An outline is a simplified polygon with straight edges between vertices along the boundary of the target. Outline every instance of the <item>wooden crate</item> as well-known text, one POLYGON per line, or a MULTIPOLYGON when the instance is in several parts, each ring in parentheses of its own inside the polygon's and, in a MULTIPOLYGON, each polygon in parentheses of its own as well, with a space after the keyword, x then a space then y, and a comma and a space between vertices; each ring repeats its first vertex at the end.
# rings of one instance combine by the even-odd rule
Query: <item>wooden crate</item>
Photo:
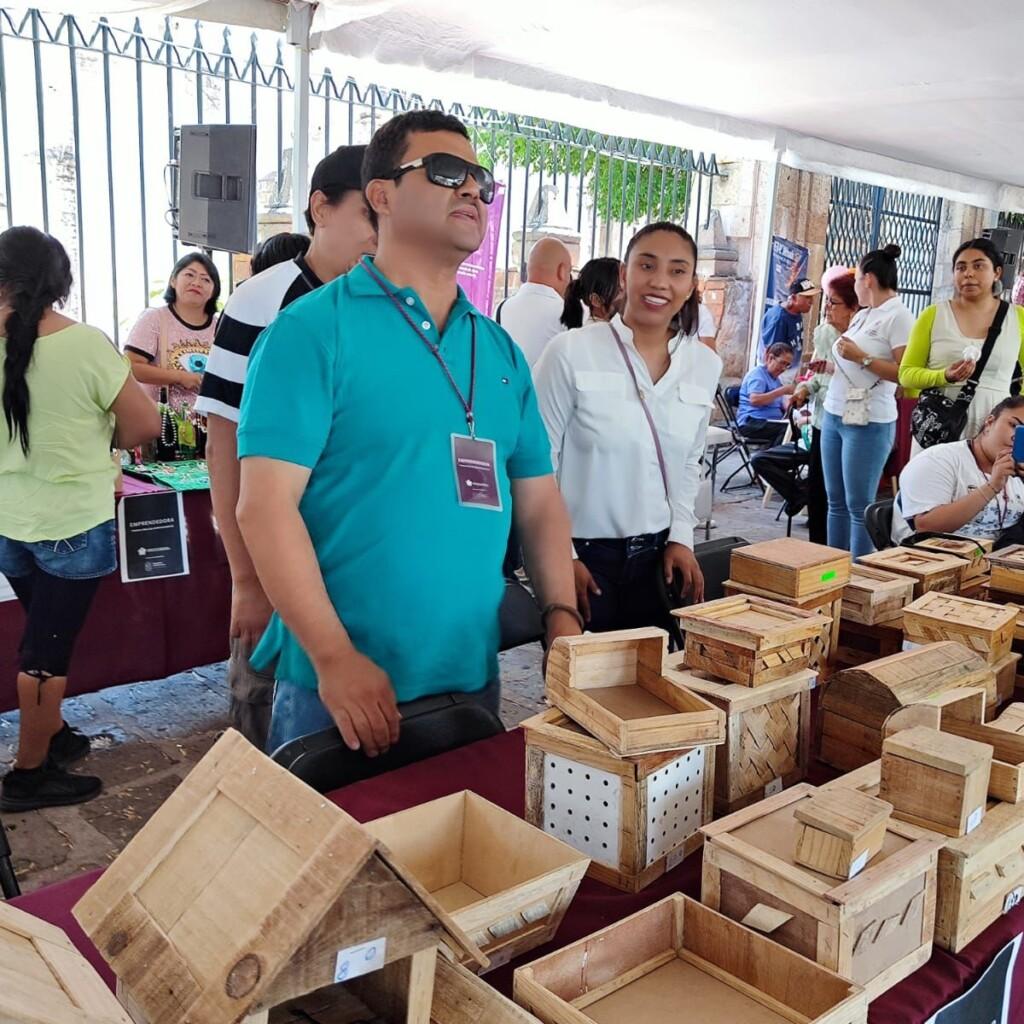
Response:
POLYGON ((858 561, 870 567, 904 575, 915 581, 914 596, 919 597, 928 592, 935 590, 942 592, 956 593, 961 573, 968 563, 963 559, 935 551, 922 550, 918 548, 894 547, 862 556, 858 561))
POLYGON ((589 865, 589 858, 572 847, 469 791, 463 791, 369 822, 365 826, 422 885, 487 956, 492 969, 552 939, 589 865))
POLYGON ((865 992, 847 981, 681 894, 674 894, 641 911, 515 971, 514 998, 546 1024, 675 1024, 690 1020, 695 1024, 762 1024, 785 1021, 807 1024, 864 1024, 868 1013, 865 992))
POLYGON ((1002 549, 989 556, 991 571, 990 587, 994 591, 998 591, 1018 596, 1024 595, 1024 545, 1014 545, 1002 549))
POLYGON ((731 554, 730 577, 737 584, 748 584, 770 593, 798 599, 838 588, 844 585, 849 577, 851 558, 848 552, 792 538, 781 538, 735 548, 731 554))
POLYGON ((968 835, 981 824, 986 808, 993 749, 985 744, 937 730, 919 726, 886 737, 882 748, 880 797, 892 804, 894 817, 952 837, 968 835))
POLYGON ((1017 620, 1017 609, 974 600, 957 595, 930 591, 904 609, 903 618, 904 632, 907 639, 920 644, 948 640, 960 642, 992 664, 1002 661, 1010 654, 1017 620))
POLYGON ((815 683, 814 672, 808 671, 754 688, 717 680, 707 673, 684 669, 684 654, 669 655, 666 671, 668 676, 702 696, 723 711, 726 717, 726 743, 715 749, 715 815, 719 816, 731 813, 806 778, 810 756, 812 720, 810 695, 815 683))
POLYGON ((874 568, 858 563, 852 566, 850 577, 844 589, 842 607, 842 619, 849 622, 873 625, 899 618, 905 605, 913 600, 914 582, 907 576, 874 568))
POLYGON ((817 672, 822 669, 830 662, 838 641, 844 587, 839 587, 803 598, 792 598, 775 594, 752 585, 726 580, 723 585, 724 595, 729 596, 747 594, 811 612, 818 612, 832 620, 813 641, 809 667, 817 672))
POLYGON ((797 863, 827 876, 847 880, 859 874, 882 849, 892 809, 891 804, 877 798, 854 792, 834 793, 821 791, 797 805, 794 816, 799 825, 793 857, 797 863))
POLYGON ((273 1008, 341 982, 377 1015, 406 1024, 428 1024, 438 944, 448 942, 486 966, 486 958, 423 888, 367 830, 229 729, 73 909, 79 923, 118 976, 122 997, 137 1024, 222 1024, 226 1021, 266 1022, 273 1008))
POLYGON ((78 952, 61 929, 0 901, 0 1021, 10 1024, 133 1024, 130 1017, 82 954, 78 952))
POLYGON ((1013 700, 1016 688, 1018 664, 1022 655, 1016 652, 1012 652, 992 665, 996 678, 996 697, 994 702, 988 706, 986 718, 992 717, 997 707, 1013 700))
POLYGON ((700 697, 663 678, 662 667, 667 648, 667 633, 655 627, 558 638, 549 650, 546 677, 546 691, 549 701, 620 756, 633 756, 724 742, 724 718, 720 712, 700 697))
POLYGON ((818 792, 805 783, 706 827, 701 901, 729 917, 770 934, 775 941, 864 987, 871 1001, 930 959, 934 925, 937 855, 944 840, 909 823, 890 819, 881 851, 856 878, 840 882, 795 863, 796 810, 818 792))
POLYGON ((994 605, 1006 607, 1015 607, 1018 613, 1014 639, 1018 641, 1024 641, 1024 595, 1014 593, 1006 591, 1000 591, 990 586, 985 590, 983 598, 994 605))
POLYGON ((685 662, 687 666, 742 685, 757 686, 792 675, 808 667, 814 640, 831 624, 826 616, 747 595, 737 595, 673 611, 685 632, 685 662))
POLYGON ((557 837, 592 858, 587 875, 623 891, 638 892, 664 874, 703 843, 699 827, 712 819, 715 765, 711 747, 707 747, 621 759, 555 708, 522 722, 526 740, 526 820, 549 835, 557 837))
POLYGON ((989 539, 935 537, 917 542, 914 547, 937 551, 963 559, 969 564, 961 570, 958 589, 962 593, 989 581, 990 567, 988 558, 993 546, 993 541, 989 539))
POLYGON ((928 645, 835 673, 821 699, 821 759, 839 770, 849 771, 880 757, 885 722, 893 713, 909 705, 919 703, 932 695, 961 687, 982 687, 988 691, 995 689, 994 676, 991 665, 958 643, 944 642, 928 645))
POLYGON ((1024 703, 1013 703, 1008 706, 999 717, 988 723, 991 727, 1017 734, 1024 735, 1024 703))
POLYGON ((861 666, 873 661, 900 653, 905 650, 902 611, 897 617, 871 625, 845 621, 841 622, 838 647, 833 658, 833 671, 861 666))

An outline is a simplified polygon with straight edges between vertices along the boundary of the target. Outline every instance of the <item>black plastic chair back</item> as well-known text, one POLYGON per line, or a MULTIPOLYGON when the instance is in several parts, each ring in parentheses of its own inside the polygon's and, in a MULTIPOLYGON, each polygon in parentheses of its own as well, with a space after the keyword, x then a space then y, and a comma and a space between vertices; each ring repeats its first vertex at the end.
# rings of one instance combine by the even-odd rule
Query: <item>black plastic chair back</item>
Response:
POLYGON ((891 537, 894 501, 893 499, 885 499, 866 506, 864 516, 865 529, 877 551, 894 546, 891 537))

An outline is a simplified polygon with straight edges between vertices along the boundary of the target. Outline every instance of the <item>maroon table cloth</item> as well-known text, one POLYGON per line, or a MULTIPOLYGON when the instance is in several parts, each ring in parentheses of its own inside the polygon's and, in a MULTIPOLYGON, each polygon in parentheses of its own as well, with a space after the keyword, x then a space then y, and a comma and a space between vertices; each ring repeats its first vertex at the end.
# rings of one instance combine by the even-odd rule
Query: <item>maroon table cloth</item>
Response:
MULTIPOLYGON (((74 652, 68 685, 68 696, 91 692, 113 685, 161 678, 227 658, 231 584, 226 555, 213 523, 211 500, 208 490, 183 493, 191 574, 187 576, 123 584, 118 570, 102 582, 74 652)), ((25 618, 17 601, 0 602, 0 712, 16 708, 17 652, 25 618)))
MULTIPOLYGON (((517 729, 502 735, 334 792, 329 798, 362 822, 468 788, 520 817, 524 810, 524 733, 517 729)), ((970 987, 1010 938, 1024 930, 1024 904, 1002 918, 957 956, 936 949, 929 963, 875 1001, 870 1008, 869 1024, 921 1024, 939 1009, 970 987)), ((699 899, 701 856, 700 851, 636 896, 623 893, 585 878, 553 943, 526 955, 523 959, 486 975, 486 980, 506 994, 510 994, 514 966, 592 933, 678 890, 699 899)), ((64 929, 112 987, 113 979, 104 962, 72 917, 70 909, 100 873, 93 872, 17 899, 14 904, 64 929)), ((1019 957, 1015 968, 1010 1024, 1024 1024, 1024 957, 1019 957)))

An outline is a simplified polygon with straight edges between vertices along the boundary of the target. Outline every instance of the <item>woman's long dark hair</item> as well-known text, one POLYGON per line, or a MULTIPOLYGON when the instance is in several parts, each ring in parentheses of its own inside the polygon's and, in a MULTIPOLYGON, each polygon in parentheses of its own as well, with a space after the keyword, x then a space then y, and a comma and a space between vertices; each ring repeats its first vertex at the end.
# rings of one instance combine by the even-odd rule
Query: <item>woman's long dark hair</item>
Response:
POLYGON ((31 226, 10 227, 0 235, 0 300, 8 309, 6 322, 0 329, 5 338, 2 404, 5 422, 11 440, 19 439, 23 454, 28 454, 30 442, 28 428, 30 397, 26 377, 37 339, 40 320, 51 305, 63 305, 69 295, 72 283, 70 260, 62 245, 54 238, 31 226))
POLYGON ((174 280, 180 272, 193 263, 201 264, 213 283, 213 291, 210 298, 205 305, 204 310, 208 316, 213 316, 217 311, 217 303, 220 295, 221 287, 219 272, 213 261, 202 252, 193 251, 187 253, 178 260, 173 269, 163 297, 168 306, 172 305, 177 299, 176 290, 170 282, 174 280))
POLYGON ((687 301, 683 305, 673 321, 674 326, 687 336, 697 332, 699 321, 700 298, 696 286, 696 278, 698 255, 697 244, 689 232, 679 225, 668 221, 662 221, 649 224, 639 230, 628 243, 624 261, 628 264, 629 257, 634 247, 639 240, 653 233, 664 231, 677 234, 692 247, 694 262, 694 289, 687 301))
POLYGON ((621 262, 612 256, 592 259, 585 264, 576 278, 572 280, 566 292, 563 311, 559 321, 568 329, 577 328, 583 325, 583 305, 589 306, 590 295, 596 295, 607 309, 611 306, 619 292, 621 262))

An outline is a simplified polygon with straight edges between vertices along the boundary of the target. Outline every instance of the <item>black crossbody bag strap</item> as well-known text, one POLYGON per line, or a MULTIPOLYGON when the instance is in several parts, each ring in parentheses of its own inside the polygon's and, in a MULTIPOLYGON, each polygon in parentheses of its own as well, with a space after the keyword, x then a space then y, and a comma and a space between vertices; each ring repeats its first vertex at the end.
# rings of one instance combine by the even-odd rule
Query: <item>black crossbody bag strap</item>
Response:
POLYGON ((964 384, 955 401, 968 405, 973 399, 976 388, 993 350, 996 341, 1002 330, 1009 308, 1009 303, 1004 300, 1000 300, 1000 304, 987 334, 980 357, 971 376, 964 384))

